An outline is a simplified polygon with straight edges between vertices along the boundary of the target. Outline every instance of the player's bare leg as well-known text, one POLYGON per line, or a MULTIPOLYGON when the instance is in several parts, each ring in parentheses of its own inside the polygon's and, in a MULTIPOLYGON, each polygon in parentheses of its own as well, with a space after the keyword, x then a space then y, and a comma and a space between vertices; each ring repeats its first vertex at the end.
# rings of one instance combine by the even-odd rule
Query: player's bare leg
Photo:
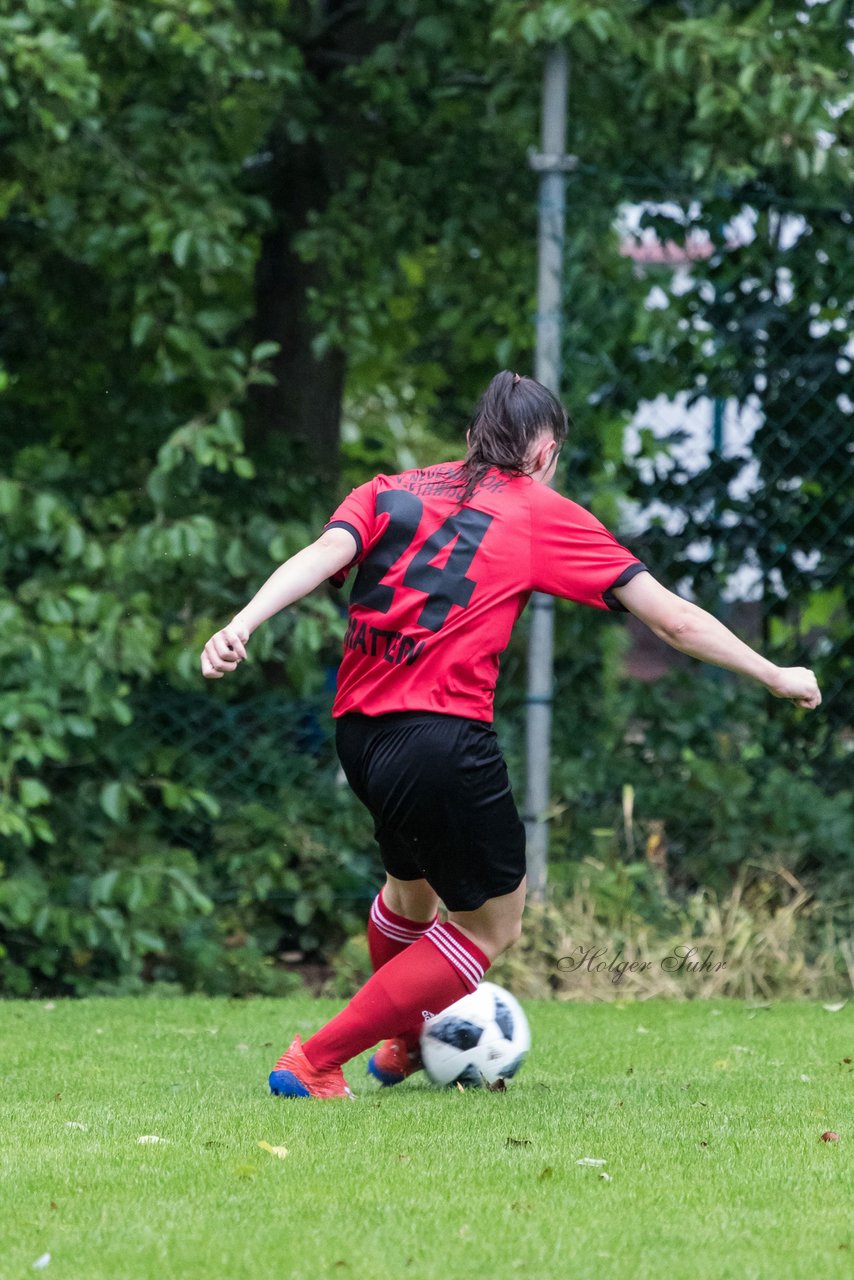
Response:
POLYGON ((512 893, 490 899, 475 911, 450 911, 447 918, 476 943, 492 962, 520 938, 522 926, 522 917, 526 893, 526 877, 512 893))
POLYGON ((439 903, 439 898, 426 879, 412 880, 401 880, 387 874, 386 883, 382 892, 383 901, 390 911, 415 922, 430 922, 435 918, 439 903))

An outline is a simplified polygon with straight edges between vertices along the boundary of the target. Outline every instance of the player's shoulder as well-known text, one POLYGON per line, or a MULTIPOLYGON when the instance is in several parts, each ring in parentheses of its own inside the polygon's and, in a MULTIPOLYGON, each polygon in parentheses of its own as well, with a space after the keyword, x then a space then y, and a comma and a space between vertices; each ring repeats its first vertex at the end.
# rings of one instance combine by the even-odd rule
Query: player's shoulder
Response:
POLYGON ((586 508, 571 498, 567 497, 544 483, 532 482, 529 495, 532 511, 539 522, 544 520, 592 528, 598 527, 601 522, 586 508))

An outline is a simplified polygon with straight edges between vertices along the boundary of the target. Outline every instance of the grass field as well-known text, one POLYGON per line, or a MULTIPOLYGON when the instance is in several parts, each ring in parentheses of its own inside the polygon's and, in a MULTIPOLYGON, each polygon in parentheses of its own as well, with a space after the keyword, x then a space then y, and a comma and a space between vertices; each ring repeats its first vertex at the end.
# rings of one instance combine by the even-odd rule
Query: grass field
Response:
POLYGON ((420 1076, 392 1090, 368 1087, 361 1058, 346 1069, 357 1100, 318 1104, 267 1096, 266 1073, 295 1030, 308 1033, 340 1006, 303 997, 283 1001, 125 1000, 0 1004, 0 1278, 11 1280, 43 1273, 51 1280, 397 1280, 615 1278, 845 1278, 854 1274, 854 1063, 854 1005, 831 1014, 815 1003, 755 1009, 737 1003, 527 1004, 534 1042, 530 1060, 505 1094, 435 1089, 420 1076), (827 1129, 840 1133, 838 1142, 820 1141, 827 1129), (579 1165, 588 1156, 606 1164, 579 1165))

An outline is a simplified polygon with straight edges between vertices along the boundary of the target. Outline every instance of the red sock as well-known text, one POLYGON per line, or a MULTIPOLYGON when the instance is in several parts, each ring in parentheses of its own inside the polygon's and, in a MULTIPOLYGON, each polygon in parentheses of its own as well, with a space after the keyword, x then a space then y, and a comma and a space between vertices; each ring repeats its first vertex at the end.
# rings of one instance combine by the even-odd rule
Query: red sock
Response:
POLYGON ((432 926, 430 931, 384 965, 356 994, 345 1008, 302 1046, 314 1069, 322 1070, 341 1065, 384 1038, 398 1034, 400 1028, 413 1027, 426 1016, 433 1016, 476 988, 491 962, 476 944, 451 923, 432 926))
POLYGON ((438 912, 429 923, 414 921, 392 912, 386 905, 380 890, 373 902, 370 912, 367 931, 369 951, 374 972, 411 944, 421 937, 438 922, 438 912))

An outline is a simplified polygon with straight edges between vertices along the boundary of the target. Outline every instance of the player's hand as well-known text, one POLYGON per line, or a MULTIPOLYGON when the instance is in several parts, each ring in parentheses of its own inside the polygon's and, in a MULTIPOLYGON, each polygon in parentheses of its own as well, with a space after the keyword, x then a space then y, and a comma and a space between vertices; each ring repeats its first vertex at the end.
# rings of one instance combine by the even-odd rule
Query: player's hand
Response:
POLYGON ((816 677, 812 670, 801 667, 781 668, 777 667, 773 680, 768 683, 769 690, 774 696, 791 700, 797 705, 809 709, 814 709, 820 705, 822 700, 816 677))
POLYGON ((248 630, 230 625, 215 633, 208 641, 201 654, 201 669, 204 677, 210 679, 219 679, 228 672, 235 670, 239 663, 247 657, 245 645, 249 638, 248 630))

